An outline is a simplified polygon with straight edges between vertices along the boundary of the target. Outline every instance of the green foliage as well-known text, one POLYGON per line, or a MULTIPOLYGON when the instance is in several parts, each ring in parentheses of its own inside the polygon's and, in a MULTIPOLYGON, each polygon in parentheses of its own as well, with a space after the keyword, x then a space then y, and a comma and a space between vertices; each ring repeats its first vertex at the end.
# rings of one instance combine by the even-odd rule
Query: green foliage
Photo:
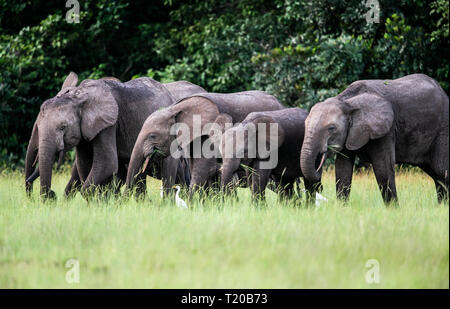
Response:
POLYGON ((448 29, 448 0, 425 1, 387 0, 380 1, 380 24, 366 24, 365 15, 368 10, 364 1, 319 0, 315 1, 301 0, 224 0, 106 1, 84 0, 80 1, 80 24, 70 24, 65 21, 66 9, 64 4, 37 0, 18 3, 0 0, 0 162, 21 165, 23 156, 34 120, 43 101, 55 95, 68 72, 72 70, 78 73, 81 79, 114 76, 124 81, 141 76, 150 76, 164 82, 185 79, 216 92, 232 92, 253 89, 267 90, 286 105, 308 108, 317 102, 338 93, 355 80, 373 78, 394 78, 417 72, 428 74, 439 81, 444 89, 448 91, 449 48, 448 29))

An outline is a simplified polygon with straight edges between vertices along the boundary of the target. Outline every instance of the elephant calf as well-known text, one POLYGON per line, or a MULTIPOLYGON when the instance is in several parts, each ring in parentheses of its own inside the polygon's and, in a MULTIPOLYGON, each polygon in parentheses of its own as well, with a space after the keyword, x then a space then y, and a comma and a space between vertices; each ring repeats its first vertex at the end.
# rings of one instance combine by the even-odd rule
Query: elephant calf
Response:
POLYGON ((449 98, 440 86, 434 79, 422 74, 414 74, 393 80, 365 80, 354 82, 339 95, 314 105, 306 121, 306 130, 300 158, 302 171, 308 181, 316 181, 320 179, 323 164, 329 149, 336 151, 336 190, 339 198, 347 199, 350 191, 354 161, 356 156, 372 164, 375 175, 385 203, 397 200, 394 167, 396 163, 405 163, 419 167, 434 179, 439 203, 448 198, 449 180, 449 98))
POLYGON ((197 94, 184 99, 172 106, 155 112, 147 118, 138 137, 131 156, 127 177, 127 189, 133 187, 141 170, 156 159, 167 158, 173 156, 173 144, 186 151, 186 155, 190 157, 190 169, 191 179, 190 186, 191 192, 199 187, 206 187, 217 177, 219 164, 217 156, 208 157, 203 155, 204 143, 210 137, 206 126, 214 124, 221 126, 226 123, 241 122, 250 112, 277 110, 284 108, 276 98, 262 91, 246 91, 244 92, 227 94, 209 93, 197 94), (182 135, 178 137, 172 131, 174 124, 184 124, 190 133, 185 140, 182 135), (201 151, 198 156, 193 154, 201 151))
MULTIPOLYGON (((226 131, 222 136, 220 150, 222 157, 222 166, 221 185, 223 189, 228 189, 234 174, 244 165, 248 166, 251 171, 249 181, 254 198, 264 198, 264 193, 269 179, 273 179, 281 193, 285 196, 291 196, 297 179, 303 176, 301 172, 298 158, 303 140, 305 128, 305 120, 309 114, 304 110, 299 108, 290 108, 281 110, 265 112, 254 112, 249 114, 242 123, 226 131)), ((305 187, 311 197, 320 184, 320 179, 313 182, 305 180, 305 187)))

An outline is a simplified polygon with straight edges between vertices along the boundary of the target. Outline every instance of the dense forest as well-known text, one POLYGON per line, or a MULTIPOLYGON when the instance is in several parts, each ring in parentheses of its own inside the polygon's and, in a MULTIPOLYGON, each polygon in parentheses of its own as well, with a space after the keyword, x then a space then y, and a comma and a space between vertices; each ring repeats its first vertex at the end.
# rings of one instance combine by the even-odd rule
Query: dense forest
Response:
POLYGON ((161 81, 188 80, 214 92, 232 92, 253 89, 267 90, 286 105, 308 108, 318 101, 337 94, 352 82, 359 79, 394 78, 419 71, 437 79, 448 94, 449 48, 449 0, 424 1, 420 0, 380 0, 379 23, 368 23, 365 16, 370 9, 366 0, 316 0, 312 1, 294 0, 168 0, 154 1, 108 0, 50 1, 38 0, 16 1, 0 0, 0 166, 22 166, 24 154, 34 120, 43 101, 55 95, 67 74, 73 70, 83 79, 113 76, 125 81, 142 76, 149 76, 161 81), (79 3, 79 23, 68 23, 65 16, 75 3, 79 3))

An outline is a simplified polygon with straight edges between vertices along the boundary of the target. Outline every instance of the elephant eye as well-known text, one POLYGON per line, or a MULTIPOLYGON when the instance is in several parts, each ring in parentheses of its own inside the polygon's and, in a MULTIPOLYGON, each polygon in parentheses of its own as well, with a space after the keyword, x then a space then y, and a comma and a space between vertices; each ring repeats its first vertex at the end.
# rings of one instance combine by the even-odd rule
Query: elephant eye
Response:
POLYGON ((62 124, 59 129, 59 130, 64 131, 66 129, 66 125, 64 124, 62 124))
POLYGON ((153 140, 157 138, 157 135, 155 134, 151 134, 148 136, 150 137, 148 138, 153 140))
POLYGON ((329 132, 331 133, 335 131, 336 129, 336 127, 334 126, 330 126, 328 129, 329 132))

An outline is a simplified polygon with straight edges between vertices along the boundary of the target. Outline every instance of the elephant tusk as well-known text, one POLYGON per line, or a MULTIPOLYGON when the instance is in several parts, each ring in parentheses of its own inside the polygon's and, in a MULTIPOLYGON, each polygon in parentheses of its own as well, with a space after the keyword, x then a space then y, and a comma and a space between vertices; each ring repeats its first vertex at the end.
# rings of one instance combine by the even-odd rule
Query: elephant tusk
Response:
POLYGON ((35 182, 33 181, 39 177, 39 170, 37 167, 32 174, 26 179, 26 183, 30 183, 35 182))
POLYGON ((32 167, 35 167, 38 162, 39 156, 37 155, 32 165, 32 167))
POLYGON ((64 150, 62 150, 59 152, 59 156, 57 165, 57 169, 59 169, 63 162, 64 156, 64 150))
POLYGON ((150 158, 150 156, 146 158, 143 168, 142 172, 146 172, 145 171, 147 168, 150 158))
POLYGON ((322 156, 318 169, 317 167, 316 173, 318 173, 322 167, 325 161, 326 157, 326 153, 325 151, 322 155, 322 156))

